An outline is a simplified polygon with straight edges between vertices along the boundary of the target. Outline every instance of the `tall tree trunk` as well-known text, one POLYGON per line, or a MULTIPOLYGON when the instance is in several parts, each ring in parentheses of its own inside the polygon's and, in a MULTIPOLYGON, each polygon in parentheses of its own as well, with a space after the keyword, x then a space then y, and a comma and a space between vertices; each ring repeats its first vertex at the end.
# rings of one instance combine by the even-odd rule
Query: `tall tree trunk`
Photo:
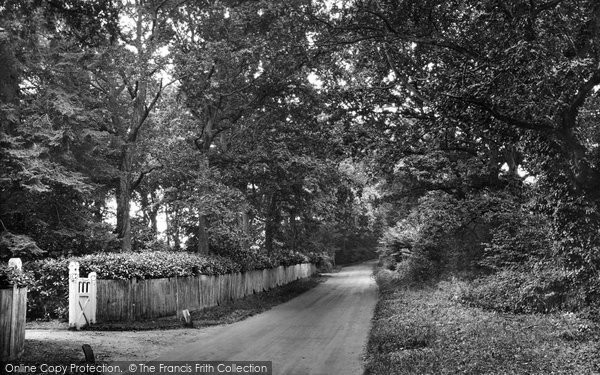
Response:
POLYGON ((92 210, 94 218, 100 223, 103 219, 103 215, 102 211, 104 207, 104 202, 103 200, 99 198, 100 199, 94 199, 93 204, 92 210))
POLYGON ((148 198, 148 194, 144 191, 140 191, 140 205, 144 222, 144 223, 150 227, 151 223, 150 212, 150 203, 148 198))
POLYGON ((158 239, 158 222, 157 218, 158 214, 158 206, 153 205, 149 211, 150 222, 152 231, 156 239, 157 237, 158 239))
POLYGON ((241 221, 242 231, 245 236, 249 236, 249 216, 247 211, 243 211, 241 215, 241 221))
POLYGON ((586 147, 579 141, 574 131, 575 125, 562 130, 562 137, 560 145, 564 154, 570 163, 570 169, 568 172, 574 188, 578 191, 585 191, 593 196, 598 196, 598 182, 600 179, 600 175, 599 171, 591 166, 588 160, 586 147))
POLYGON ((240 247, 244 249, 248 248, 250 244, 249 243, 248 241, 249 237, 249 217, 248 213, 245 211, 240 213, 238 217, 239 227, 240 227, 242 231, 243 237, 240 241, 240 247))
POLYGON ((494 146, 490 145, 488 165, 488 179, 487 184, 490 186, 495 187, 499 186, 500 181, 498 176, 499 174, 499 153, 498 149, 494 146))
POLYGON ((116 191, 117 209, 117 221, 116 230, 117 236, 121 241, 121 252, 130 251, 132 242, 131 235, 130 209, 131 193, 131 187, 132 183, 131 178, 131 174, 132 154, 131 145, 125 144, 122 150, 122 157, 120 169, 119 184, 116 191))
MULTIPOLYGON (((7 104, 17 104, 19 88, 18 81, 17 62, 14 55, 12 47, 5 32, 0 31, 0 103, 7 104)), ((11 122, 4 118, 0 118, 0 130, 9 131, 12 129, 11 122)))
MULTIPOLYGON (((209 114, 203 130, 202 143, 199 148, 206 156, 206 167, 209 168, 208 159, 208 155, 213 139, 213 129, 215 118, 213 111, 209 106, 204 110, 209 114)), ((206 216, 200 211, 198 220, 197 237, 197 246, 196 251, 201 254, 208 254, 210 250, 207 230, 208 226, 206 216)))
POLYGON ((206 216, 200 213, 198 221, 197 244, 197 252, 200 254, 207 255, 209 252, 209 246, 206 220, 206 216))
POLYGON ((504 151, 504 160, 508 167, 508 174, 514 178, 518 178, 519 174, 518 173, 518 168, 520 163, 519 156, 518 152, 514 146, 507 146, 504 151))
MULTIPOLYGON (((137 83, 137 88, 133 102, 132 115, 130 126, 125 130, 124 137, 124 144, 122 148, 118 195, 117 200, 117 234, 121 241, 121 251, 131 251, 131 242, 130 207, 131 195, 134 188, 132 175, 133 171, 133 159, 138 135, 147 118, 148 113, 153 107, 156 101, 148 106, 146 105, 149 75, 148 70, 148 59, 149 55, 152 51, 152 47, 144 48, 143 41, 143 18, 144 10, 141 2, 136 2, 137 10, 137 23, 136 32, 137 36, 135 42, 137 49, 137 63, 139 70, 139 75, 137 83)), ((142 174, 135 185, 141 183, 142 174)), ((157 96, 160 95, 160 88, 157 96)))
POLYGON ((17 62, 7 36, 5 32, 0 31, 0 66, 3 66, 0 70, 0 100, 4 103, 15 103, 17 98, 18 90, 18 74, 16 68, 17 62))
POLYGON ((181 250, 180 228, 180 213, 179 209, 176 209, 174 213, 175 221, 175 230, 173 231, 174 247, 175 250, 181 250))
POLYGON ((157 219, 159 208, 159 206, 156 201, 156 195, 153 191, 149 193, 143 192, 140 193, 140 203, 146 224, 150 227, 155 238, 159 237, 158 236, 157 219))
POLYGON ((172 244, 171 227, 171 221, 169 215, 169 204, 165 205, 165 222, 166 230, 165 228, 166 242, 168 247, 172 248, 172 244))
POLYGON ((291 210, 290 215, 290 220, 289 218, 292 235, 292 242, 291 247, 294 252, 298 249, 298 245, 297 241, 298 237, 298 231, 296 219, 296 214, 295 210, 291 210))
POLYGON ((177 251, 181 249, 180 237, 179 234, 180 230, 179 225, 179 210, 176 208, 170 208, 170 204, 166 206, 167 234, 167 240, 172 249, 177 251))
POLYGON ((280 214, 278 210, 277 197, 275 193, 273 193, 270 200, 265 225, 265 248, 267 253, 272 254, 274 250, 273 246, 275 234, 279 227, 280 221, 280 214))

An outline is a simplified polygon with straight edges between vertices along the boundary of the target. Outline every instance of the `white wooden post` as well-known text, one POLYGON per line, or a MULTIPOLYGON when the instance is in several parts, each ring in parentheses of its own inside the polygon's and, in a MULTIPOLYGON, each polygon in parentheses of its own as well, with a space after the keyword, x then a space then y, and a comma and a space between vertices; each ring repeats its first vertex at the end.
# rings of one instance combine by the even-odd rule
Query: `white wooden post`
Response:
MULTIPOLYGON (((11 288, 6 288, 0 289, 0 299, 3 303, 0 306, 0 363, 4 363, 8 361, 18 360, 24 352, 25 335, 26 305, 27 288, 13 284, 11 288)), ((8 263, 8 267, 17 270, 22 270, 22 261, 18 258, 11 258, 8 263)))
POLYGON ((96 323, 97 297, 96 299, 97 293, 97 275, 94 271, 88 274, 88 278, 90 283, 89 298, 89 323, 91 324, 96 323))
POLYGON ((70 262, 69 267, 69 327, 79 329, 83 326, 96 323, 96 306, 97 276, 95 272, 90 273, 87 278, 79 278, 79 266, 78 262, 70 262))
POLYGON ((22 262, 20 258, 10 258, 8 262, 8 266, 12 268, 14 268, 18 270, 22 270, 22 262))
POLYGON ((69 327, 78 329, 77 322, 78 299, 79 299, 78 291, 79 271, 79 262, 70 262, 69 265, 69 327))
MULTIPOLYGON (((13 286, 11 313, 12 321, 9 327, 10 342, 9 347, 12 347, 13 350, 17 352, 22 349, 17 348, 16 341, 19 334, 17 327, 18 322, 22 320, 20 318, 18 315, 19 300, 18 295, 18 287, 15 283, 13 286)), ((20 258, 10 258, 8 264, 8 266, 16 270, 22 270, 22 262, 20 258)), ((22 318, 23 324, 23 330, 25 317, 22 318)))

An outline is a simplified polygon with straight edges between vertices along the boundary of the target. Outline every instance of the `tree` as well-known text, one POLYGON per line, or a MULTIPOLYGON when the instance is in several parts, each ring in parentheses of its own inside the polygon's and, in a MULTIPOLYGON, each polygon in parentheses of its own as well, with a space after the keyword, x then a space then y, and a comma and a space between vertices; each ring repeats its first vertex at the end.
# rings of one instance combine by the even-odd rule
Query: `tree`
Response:
MULTIPOLYGON (((180 22, 175 25, 176 55, 176 74, 182 78, 181 88, 187 105, 196 122, 196 136, 195 143, 199 154, 204 155, 211 161, 214 155, 227 151, 238 129, 253 126, 253 116, 269 116, 270 111, 278 106, 278 101, 297 84, 298 75, 311 58, 306 35, 309 26, 305 13, 310 11, 311 3, 302 1, 290 5, 283 2, 219 2, 205 6, 189 5, 182 8, 180 22)), ((198 252, 208 252, 207 222, 204 207, 198 207, 198 252)), ((276 199, 272 200, 272 212, 276 211, 276 199)), ((247 213, 242 213, 243 221, 247 222, 247 213)), ((242 185, 238 185, 243 191, 247 188, 242 185)))
POLYGON ((88 202, 94 198, 95 188, 85 171, 85 166, 78 157, 77 150, 85 141, 83 134, 91 128, 87 125, 97 118, 97 112, 87 113, 83 107, 91 97, 87 78, 79 74, 81 66, 86 63, 86 55, 80 53, 83 48, 94 48, 112 37, 115 23, 114 10, 110 2, 90 2, 66 6, 62 3, 32 2, 5 2, 0 13, 3 55, 2 95, 1 122, 2 144, 0 155, 2 159, 1 202, 0 214, 3 224, 3 243, 10 250, 16 242, 18 249, 25 242, 37 255, 40 247, 54 254, 77 252, 84 248, 91 250, 105 247, 111 240, 103 235, 104 228, 94 217, 88 202))
POLYGON ((505 4, 494 1, 476 1, 462 2, 437 0, 433 1, 377 2, 357 1, 345 7, 333 9, 335 17, 320 16, 320 20, 330 31, 318 43, 342 46, 346 54, 354 58, 355 76, 360 76, 374 101, 381 109, 392 108, 384 120, 369 123, 376 131, 385 132, 387 153, 395 163, 401 158, 431 150, 461 150, 475 162, 489 168, 487 186, 493 185, 502 165, 506 163, 514 177, 519 166, 537 176, 540 196, 538 208, 553 218, 553 231, 560 257, 584 279, 597 274, 597 264, 600 254, 598 232, 598 157, 586 113, 594 112, 595 87, 600 83, 598 38, 596 32, 600 21, 599 5, 593 1, 519 1, 505 4))

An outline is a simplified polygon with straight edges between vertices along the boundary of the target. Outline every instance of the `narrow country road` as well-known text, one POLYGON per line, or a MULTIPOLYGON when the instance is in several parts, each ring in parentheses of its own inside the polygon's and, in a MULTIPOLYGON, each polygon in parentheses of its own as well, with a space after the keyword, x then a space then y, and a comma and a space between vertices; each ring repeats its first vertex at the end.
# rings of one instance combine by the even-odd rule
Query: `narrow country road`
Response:
POLYGON ((369 262, 344 268, 338 273, 329 274, 328 280, 303 294, 266 312, 234 324, 216 327, 206 330, 206 337, 201 337, 198 341, 171 350, 161 355, 156 361, 177 361, 182 360, 193 361, 240 361, 244 360, 257 361, 273 361, 273 375, 302 375, 306 374, 341 375, 363 374, 361 358, 368 335, 372 315, 377 299, 377 291, 375 282, 371 277, 374 262, 369 262))

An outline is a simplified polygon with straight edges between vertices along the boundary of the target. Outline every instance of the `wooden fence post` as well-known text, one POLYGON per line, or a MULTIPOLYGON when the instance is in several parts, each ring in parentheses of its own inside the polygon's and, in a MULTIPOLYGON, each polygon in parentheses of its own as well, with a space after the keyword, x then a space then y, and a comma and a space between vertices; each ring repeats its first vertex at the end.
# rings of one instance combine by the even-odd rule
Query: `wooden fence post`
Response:
MULTIPOLYGON (((19 334, 17 331, 17 322, 20 320, 18 315, 19 305, 19 297, 18 299, 19 291, 17 285, 13 285, 13 294, 11 310, 12 322, 10 332, 10 343, 14 346, 17 340, 17 335, 19 334)), ((13 268, 17 270, 22 270, 22 262, 20 258, 11 258, 8 263, 8 266, 13 268)))
MULTIPOLYGON (((0 289, 0 362, 17 359, 21 356, 24 351, 27 287, 20 288, 14 284, 12 288, 4 289, 0 289)), ((11 258, 7 266, 20 270, 22 269, 22 261, 18 258, 11 258)))

